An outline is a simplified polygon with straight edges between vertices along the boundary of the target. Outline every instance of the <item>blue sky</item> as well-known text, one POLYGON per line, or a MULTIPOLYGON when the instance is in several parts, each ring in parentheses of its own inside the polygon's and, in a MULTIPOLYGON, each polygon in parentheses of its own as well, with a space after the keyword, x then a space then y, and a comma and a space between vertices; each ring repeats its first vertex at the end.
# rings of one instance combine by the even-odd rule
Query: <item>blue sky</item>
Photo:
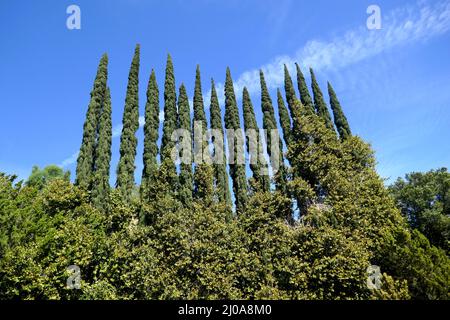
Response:
MULTIPOLYGON (((113 124, 119 133, 125 95, 127 78, 135 43, 141 43, 140 94, 140 115, 144 114, 145 93, 150 70, 154 68, 162 92, 166 55, 170 52, 174 61, 177 86, 183 82, 192 96, 196 63, 201 65, 204 94, 207 101, 211 76, 217 81, 220 95, 227 65, 231 68, 237 96, 241 97, 243 85, 248 87, 261 125, 258 68, 264 69, 274 102, 277 87, 282 86, 282 64, 286 63, 293 72, 293 63, 298 61, 306 73, 309 66, 315 69, 321 85, 325 92, 327 79, 334 86, 354 133, 371 143, 376 152, 379 172, 383 177, 393 179, 411 171, 422 171, 450 165, 450 0, 423 1, 351 0, 346 1, 232 0, 165 1, 123 0, 82 0, 60 1, 2 0, 0 4, 0 101, 1 115, 0 138, 0 171, 27 177, 33 165, 61 164, 75 173, 74 155, 80 146, 83 123, 98 62, 104 51, 109 55, 109 84, 112 94, 113 124), (81 8, 81 30, 69 30, 66 26, 66 8, 73 3, 81 8), (375 3, 381 8, 382 30, 368 30, 366 8, 375 3)), ((138 180, 142 169, 142 129, 140 127, 136 176, 138 180)), ((119 138, 113 138, 112 173, 117 166, 119 138)))

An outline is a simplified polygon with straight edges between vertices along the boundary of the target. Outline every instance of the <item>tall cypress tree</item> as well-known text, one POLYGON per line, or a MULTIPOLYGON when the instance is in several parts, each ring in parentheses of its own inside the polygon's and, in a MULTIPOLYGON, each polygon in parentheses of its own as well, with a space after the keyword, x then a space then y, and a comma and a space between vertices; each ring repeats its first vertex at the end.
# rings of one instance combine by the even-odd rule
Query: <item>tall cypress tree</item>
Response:
POLYGON ((327 127, 334 130, 333 124, 331 118, 328 108, 323 97, 322 91, 321 90, 319 86, 312 68, 310 68, 311 77, 312 83, 312 87, 314 98, 314 103, 317 115, 323 119, 324 120, 327 127))
MULTIPOLYGON (((192 166, 192 160, 187 163, 181 163, 180 168, 178 196, 180 201, 188 208, 192 203, 193 189, 192 166)), ((187 93, 184 84, 181 84, 179 91, 178 106, 178 128, 186 130, 190 133, 191 131, 191 127, 190 108, 187 93)), ((189 157, 191 159, 193 158, 189 157)))
POLYGON ((93 178, 94 172, 95 154, 95 150, 97 142, 99 122, 101 112, 105 98, 107 83, 107 76, 108 58, 106 54, 104 54, 101 59, 98 67, 89 104, 83 129, 83 135, 82 142, 78 156, 77 163, 75 183, 84 188, 90 188, 93 178))
MULTIPOLYGON (((242 152, 242 146, 239 147, 237 139, 227 139, 229 151, 233 154, 234 159, 230 159, 229 167, 231 176, 233 183, 233 188, 235 199, 236 212, 241 212, 243 211, 248 200, 246 175, 245 172, 245 164, 238 164, 237 158, 245 156, 242 154, 238 156, 238 152, 242 152)), ((225 128, 228 130, 233 130, 237 133, 238 130, 242 130, 240 126, 239 112, 238 109, 231 74, 228 66, 226 71, 225 92, 225 128)))
POLYGON ((277 92, 278 111, 279 113, 280 123, 283 133, 283 135, 286 147, 288 147, 290 143, 291 139, 291 121, 288 110, 287 109, 284 102, 280 89, 278 87, 277 92))
POLYGON ((159 137, 159 91, 154 70, 152 69, 148 84, 146 96, 147 96, 147 101, 145 107, 144 143, 143 162, 144 165, 142 174, 141 185, 141 195, 142 199, 148 200, 148 196, 149 184, 153 182, 158 166, 157 161, 158 148, 157 141, 159 137))
POLYGON ((250 166, 253 176, 253 187, 255 191, 260 191, 265 192, 270 190, 270 183, 268 173, 267 164, 264 157, 264 153, 262 143, 259 134, 259 128, 256 121, 256 118, 250 96, 246 87, 243 88, 243 104, 244 126, 246 132, 253 129, 256 136, 254 137, 249 136, 246 141, 247 151, 251 157, 256 157, 256 159, 250 159, 250 166))
POLYGON ((171 152, 174 145, 174 142, 171 141, 171 137, 172 133, 176 130, 177 122, 177 115, 176 92, 174 70, 171 55, 170 57, 170 53, 167 58, 164 91, 164 113, 163 132, 160 155, 163 162, 166 158, 170 158, 171 152))
MULTIPOLYGON (((264 74, 262 70, 260 70, 261 99, 261 105, 263 116, 263 127, 267 132, 267 142, 266 146, 267 148, 267 152, 270 157, 272 156, 272 149, 271 130, 278 130, 273 104, 265 81, 264 74)), ((278 142, 279 146, 279 160, 281 164, 283 158, 282 150, 282 146, 281 135, 278 136, 280 137, 278 142)))
POLYGON ((338 132, 341 139, 345 139, 352 135, 351 130, 346 117, 343 111, 339 101, 334 90, 329 82, 327 83, 330 100, 330 104, 333 112, 334 122, 338 132))
POLYGON ((229 178, 226 166, 225 140, 220 107, 216 90, 214 81, 215 80, 211 79, 210 122, 211 129, 218 130, 222 137, 222 141, 213 141, 215 147, 221 148, 223 156, 221 163, 214 163, 213 167, 214 169, 214 178, 215 192, 219 201, 226 204, 227 206, 231 207, 231 196, 229 188, 229 178))
POLYGON ((286 65, 284 65, 284 82, 286 97, 286 99, 290 113, 291 116, 294 120, 294 115, 297 114, 294 110, 295 107, 296 109, 298 105, 296 104, 297 98, 294 87, 293 82, 286 65))
POLYGON ((130 200, 135 184, 134 174, 135 168, 135 161, 137 142, 135 134, 139 127, 138 87, 140 56, 140 46, 136 45, 135 51, 129 74, 123 119, 123 123, 120 146, 120 158, 117 170, 117 179, 116 186, 120 191, 125 200, 130 200))
POLYGON ((109 87, 107 88, 99 123, 99 130, 98 143, 95 152, 95 181, 93 185, 91 198, 96 207, 103 210, 108 210, 107 206, 110 187, 109 181, 110 175, 111 147, 112 139, 112 112, 110 91, 109 87))
POLYGON ((213 199, 213 170, 212 166, 206 163, 203 158, 203 151, 208 149, 207 141, 203 141, 203 137, 206 131, 207 127, 206 115, 205 115, 201 83, 200 68, 197 64, 193 104, 194 114, 193 135, 195 132, 195 127, 201 126, 201 136, 197 137, 195 135, 193 140, 194 144, 194 153, 195 160, 202 160, 198 165, 196 162, 194 177, 194 194, 196 199, 202 202, 206 205, 209 205, 213 199), (196 141, 198 137, 201 141, 196 141))
POLYGON ((299 67, 298 63, 296 63, 297 75, 297 80, 300 97, 302 103, 305 107, 309 107, 313 112, 314 110, 314 105, 307 86, 306 81, 300 67, 299 67))

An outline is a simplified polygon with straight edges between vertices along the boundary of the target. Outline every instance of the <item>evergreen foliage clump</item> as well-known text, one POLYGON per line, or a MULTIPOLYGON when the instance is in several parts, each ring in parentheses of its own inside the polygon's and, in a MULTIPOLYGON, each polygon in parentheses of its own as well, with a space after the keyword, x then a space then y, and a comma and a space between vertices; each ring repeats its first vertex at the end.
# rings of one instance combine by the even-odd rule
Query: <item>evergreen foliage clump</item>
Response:
MULTIPOLYGON (((425 173, 412 173, 387 188, 376 171, 374 151, 359 137, 352 134, 335 94, 330 85, 329 92, 338 136, 324 111, 326 106, 313 74, 314 110, 305 93, 298 101, 286 68, 286 108, 281 92, 277 92, 278 111, 286 149, 286 163, 275 177, 276 190, 271 190, 266 176, 260 174, 262 167, 272 163, 253 163, 250 167, 253 173, 248 187, 245 163, 228 163, 236 206, 232 208, 226 163, 196 164, 194 173, 191 159, 177 167, 172 158, 177 143, 171 139, 174 129, 185 129, 189 138, 193 135, 188 95, 184 85, 180 85, 178 102, 176 96, 173 66, 169 55, 166 70, 163 134, 158 162, 159 92, 153 70, 148 84, 144 131, 144 166, 139 196, 135 197, 134 164, 137 143, 139 50, 137 45, 130 72, 123 120, 117 188, 109 187, 109 165, 111 157, 111 108, 110 93, 106 83, 106 55, 101 60, 85 121, 75 183, 70 182, 68 173, 56 166, 35 167, 26 183, 0 172, 0 299, 122 299, 402 299, 449 299, 450 261, 448 254, 449 174, 445 168, 425 173), (69 266, 78 266, 81 275, 80 290, 72 290, 66 286, 71 274, 69 266), (380 267, 378 289, 368 287, 368 269, 374 266, 380 267)), ((230 72, 227 68, 225 86, 225 125, 226 129, 241 130, 239 112, 230 72)), ((276 129, 274 110, 262 71, 260 72, 263 129, 276 129)), ((212 80, 210 116, 211 128, 224 133, 218 95, 212 80)), ((243 89, 243 116, 245 129, 259 129, 248 89, 243 89)), ((194 119, 207 126, 198 67, 194 95, 194 119)), ((228 147, 235 153, 245 151, 236 141, 228 139, 228 147)), ((302 96, 304 78, 299 76, 299 89, 302 96)), ((256 140, 256 150, 263 152, 260 140, 256 140)), ((209 147, 203 139, 200 147, 209 147)))

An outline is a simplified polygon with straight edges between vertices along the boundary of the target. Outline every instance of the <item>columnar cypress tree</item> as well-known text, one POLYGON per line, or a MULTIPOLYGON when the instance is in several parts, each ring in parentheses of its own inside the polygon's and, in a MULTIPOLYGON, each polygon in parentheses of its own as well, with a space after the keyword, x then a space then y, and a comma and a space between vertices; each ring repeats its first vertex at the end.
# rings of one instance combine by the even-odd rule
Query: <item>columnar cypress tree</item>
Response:
POLYGON ((137 140, 135 134, 139 127, 138 85, 140 56, 140 46, 137 44, 129 73, 123 120, 120 148, 120 158, 117 170, 117 179, 116 186, 120 191, 125 200, 129 200, 131 196, 135 183, 134 177, 137 140))
POLYGON ((171 134, 175 131, 177 124, 177 117, 176 92, 174 72, 172 60, 170 53, 167 58, 164 91, 164 113, 163 132, 160 155, 163 162, 166 158, 170 158, 171 152, 174 145, 174 142, 171 141, 171 134))
POLYGON ((278 111, 279 113, 280 123, 283 133, 283 135, 286 147, 288 147, 290 143, 291 137, 291 121, 288 110, 287 109, 284 102, 280 89, 278 87, 277 92, 278 111))
POLYGON ((337 130, 341 139, 345 139, 352 135, 351 130, 346 117, 338 100, 335 92, 330 83, 328 81, 328 91, 330 99, 330 104, 333 112, 334 120, 337 130))
POLYGON ((333 124, 331 118, 328 108, 323 97, 322 91, 321 90, 319 86, 312 68, 310 68, 311 77, 312 83, 312 87, 314 98, 314 103, 316 111, 317 114, 324 120, 327 127, 334 130, 333 124))
POLYGON ((299 66, 297 62, 296 64, 297 74, 298 90, 299 88, 300 97, 302 104, 306 107, 308 107, 312 109, 310 110, 314 110, 314 105, 307 86, 306 81, 300 67, 299 66))
POLYGON ((158 167, 157 160, 158 148, 157 141, 159 137, 159 91, 154 70, 152 70, 147 89, 147 100, 145 108, 144 142, 143 163, 144 164, 141 183, 141 197, 146 200, 148 200, 148 196, 147 192, 149 189, 149 183, 152 183, 154 177, 158 167))
POLYGON ((226 169, 226 165, 225 140, 223 127, 221 117, 221 112, 220 108, 217 94, 214 81, 215 80, 211 79, 211 94, 210 117, 210 121, 211 129, 218 130, 222 137, 222 141, 214 141, 214 147, 218 146, 222 151, 223 156, 222 163, 214 163, 213 167, 214 169, 214 178, 215 192, 219 201, 226 204, 227 206, 231 207, 231 196, 229 188, 229 178, 228 173, 226 169))
POLYGON ((87 112, 83 130, 83 137, 77 161, 76 178, 75 183, 84 188, 89 188, 92 182, 94 171, 94 165, 95 149, 97 142, 99 120, 105 97, 107 84, 107 74, 108 58, 106 54, 104 54, 101 59, 98 67, 93 89, 91 92, 91 97, 87 112))
POLYGON ((194 124, 192 132, 195 133, 195 127, 201 126, 201 141, 198 142, 195 135, 193 140, 194 144, 194 154, 195 160, 200 159, 201 163, 195 165, 194 182, 194 194, 196 199, 201 201, 206 205, 210 204, 213 198, 213 167, 204 162, 203 155, 203 151, 207 149, 208 145, 206 141, 203 141, 203 135, 205 134, 207 127, 207 123, 204 108, 202 93, 200 71, 199 65, 197 65, 196 72, 195 86, 193 102, 194 116, 194 124))
POLYGON ((294 118, 294 115, 297 114, 294 110, 298 105, 296 104, 297 98, 294 87, 293 82, 286 65, 284 65, 284 82, 286 97, 286 99, 290 113, 291 117, 294 118))
MULTIPOLYGON (((187 207, 191 206, 192 202, 193 190, 192 165, 192 160, 187 163, 181 163, 180 168, 179 184, 178 195, 181 202, 187 207)), ((191 127, 190 108, 188 98, 184 84, 182 84, 179 89, 178 108, 178 128, 186 130, 190 133, 191 131, 191 127)))
MULTIPOLYGON (((263 116, 263 127, 266 131, 267 139, 267 152, 270 157, 272 157, 272 149, 271 130, 278 130, 273 104, 265 81, 264 74, 262 70, 260 70, 261 99, 261 105, 263 116)), ((282 143, 281 138, 281 134, 278 142, 279 146, 279 165, 281 165, 283 161, 282 143)), ((288 121, 290 121, 289 116, 287 113, 288 121)))
POLYGON ((91 198, 96 207, 103 210, 107 210, 108 197, 110 189, 109 179, 110 175, 111 148, 112 136, 112 114, 110 90, 109 87, 107 88, 99 123, 99 130, 98 143, 95 152, 95 176, 94 183, 92 187, 92 193, 91 198))
MULTIPOLYGON (((241 212, 245 207, 248 200, 247 189, 247 184, 245 170, 245 164, 239 164, 237 160, 239 157, 243 157, 243 154, 238 156, 238 152, 242 152, 242 146, 238 146, 236 139, 227 139, 229 151, 233 154, 233 159, 229 159, 229 165, 230 173, 233 183, 233 188, 235 199, 236 212, 241 212)), ((231 74, 228 66, 226 71, 225 92, 225 128, 228 130, 233 130, 236 132, 241 129, 239 115, 231 74)))
POLYGON ((246 132, 253 129, 256 134, 255 140, 250 136, 246 139, 247 151, 251 157, 256 157, 256 159, 250 159, 250 168, 252 172, 254 184, 252 186, 255 191, 260 191, 264 192, 270 190, 270 183, 268 173, 267 164, 263 156, 264 153, 262 143, 259 134, 259 130, 250 96, 246 87, 243 88, 243 104, 244 126, 246 132))
MULTIPOLYGON (((277 96, 278 110, 280 121, 281 126, 286 147, 288 149, 292 139, 291 124, 291 120, 289 116, 289 113, 285 105, 280 89, 278 87, 277 92, 277 96)), ((288 189, 288 169, 284 162, 284 153, 283 155, 281 140, 280 143, 280 155, 281 153, 280 161, 281 161, 278 173, 275 176, 275 181, 277 189, 284 195, 289 198, 291 197, 290 192, 288 189)), ((284 216, 289 222, 293 222, 292 207, 291 201, 287 205, 285 212, 286 216, 284 216)))

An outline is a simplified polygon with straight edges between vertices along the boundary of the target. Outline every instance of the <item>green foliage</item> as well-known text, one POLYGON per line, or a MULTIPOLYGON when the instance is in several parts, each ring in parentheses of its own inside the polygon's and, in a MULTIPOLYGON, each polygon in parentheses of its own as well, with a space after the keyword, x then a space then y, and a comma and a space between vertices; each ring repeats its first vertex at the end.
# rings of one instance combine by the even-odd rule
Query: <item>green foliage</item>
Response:
POLYGON ((61 179, 70 180, 70 171, 66 171, 65 173, 63 169, 55 165, 49 165, 42 169, 37 166, 33 166, 32 171, 29 177, 25 183, 27 186, 34 187, 38 189, 43 189, 45 186, 47 184, 53 180, 57 179, 61 179))
POLYGON ((127 91, 125 101, 125 106, 123 116, 123 122, 120 146, 120 158, 117 170, 117 176, 116 187, 120 190, 123 197, 129 201, 131 200, 132 192, 135 186, 134 172, 135 170, 135 160, 137 144, 137 139, 135 135, 139 127, 139 96, 138 92, 139 78, 140 52, 140 46, 136 45, 134 56, 132 61, 128 79, 127 91))
MULTIPOLYGON (((230 175, 233 182, 233 191, 235 198, 235 203, 236 211, 239 212, 243 211, 248 200, 246 175, 245 172, 245 165, 241 164, 238 164, 238 154, 242 147, 238 145, 236 139, 232 139, 233 141, 228 140, 228 148, 235 159, 229 165, 230 175)), ((239 112, 230 71, 228 67, 226 72, 225 93, 225 129, 241 130, 239 116, 239 112)))
MULTIPOLYGON (((191 206, 193 197, 193 184, 192 165, 192 161, 189 161, 189 163, 182 163, 180 166, 179 184, 178 187, 179 188, 178 192, 179 200, 187 207, 191 206)), ((191 128, 190 107, 185 86, 182 84, 179 89, 178 110, 178 128, 187 130, 190 132, 191 128)))
POLYGON ((260 136, 259 128, 257 124, 253 106, 247 88, 244 86, 243 93, 243 105, 244 127, 246 131, 252 130, 255 135, 254 137, 248 136, 246 140, 247 150, 251 157, 256 155, 256 159, 250 158, 250 168, 253 175, 250 185, 254 191, 259 191, 264 192, 270 190, 270 184, 267 164, 264 157, 264 152, 260 136))
POLYGON ((172 133, 176 130, 177 122, 177 104, 176 89, 174 71, 172 60, 170 53, 167 58, 166 68, 165 73, 164 96, 164 112, 163 133, 161 145, 161 161, 163 161, 167 158, 169 158, 174 144, 171 140, 172 133))
POLYGON ((288 69, 286 65, 284 65, 284 85, 285 89, 286 99, 291 117, 294 119, 295 115, 298 110, 293 109, 297 108, 301 106, 297 103, 298 100, 295 91, 292 79, 289 73, 288 69))
POLYGON ((335 92, 330 83, 328 81, 327 85, 328 87, 328 91, 330 99, 330 104, 333 112, 334 118, 334 122, 338 132, 341 139, 345 139, 350 136, 351 136, 351 131, 346 117, 338 100, 335 92))
POLYGON ((280 89, 277 89, 277 97, 278 109, 280 120, 280 124, 282 129, 284 141, 287 148, 288 147, 290 142, 291 136, 291 119, 289 115, 289 113, 285 105, 280 89))
POLYGON ((99 123, 99 131, 98 144, 95 150, 95 167, 94 182, 92 188, 92 201, 98 209, 105 211, 108 209, 107 206, 110 189, 109 179, 110 175, 111 148, 112 136, 112 121, 111 117, 112 115, 111 102, 110 89, 107 87, 104 104, 99 123))
POLYGON ((423 173, 414 172, 406 175, 405 179, 399 178, 389 189, 402 213, 406 218, 411 228, 417 229, 427 237, 431 244, 440 247, 450 254, 450 174, 446 168, 443 168, 423 173))
MULTIPOLYGON (((229 177, 228 173, 226 169, 226 154, 227 153, 223 152, 222 162, 218 161, 213 164, 214 176, 214 191, 218 202, 221 202, 231 209, 232 204, 231 201, 231 196, 229 186, 229 177)), ((221 150, 225 150, 225 139, 220 108, 216 90, 214 81, 215 80, 211 79, 211 94, 210 117, 210 123, 211 129, 218 130, 223 139, 220 141, 213 140, 214 146, 218 146, 221 150)), ((216 155, 215 154, 215 150, 213 150, 212 156, 216 155)))
MULTIPOLYGON (((272 141, 271 132, 273 130, 278 130, 274 109, 271 97, 270 97, 262 70, 260 70, 261 99, 261 107, 263 115, 263 127, 267 133, 266 145, 267 149, 267 153, 269 157, 273 157, 272 148, 276 141, 272 141)), ((284 172, 284 165, 283 146, 281 138, 281 134, 278 140, 279 148, 279 154, 278 165, 281 171, 280 177, 282 178, 276 185, 277 189, 283 191, 285 187, 286 178, 284 172)), ((290 128, 290 120, 288 114, 284 114, 284 117, 286 117, 290 128)), ((274 166, 272 163, 272 169, 274 166)))
POLYGON ((83 136, 81 145, 77 160, 76 179, 76 184, 84 188, 89 188, 93 180, 95 159, 95 151, 97 144, 99 124, 107 89, 107 76, 108 58, 106 54, 104 54, 101 59, 98 67, 93 89, 91 92, 91 97, 87 112, 83 130, 83 136))
POLYGON ((312 68, 310 68, 311 79, 312 83, 312 88, 314 99, 314 104, 316 111, 316 112, 323 120, 328 128, 333 129, 335 129, 334 128, 328 108, 326 104, 321 90, 316 79, 316 77, 312 68))
POLYGON ((197 65, 196 72, 195 86, 193 102, 194 108, 194 123, 192 128, 193 136, 193 150, 195 166, 194 179, 194 196, 197 202, 203 202, 207 204, 211 203, 213 199, 213 186, 214 184, 213 169, 205 155, 203 150, 208 150, 208 145, 207 141, 203 139, 207 129, 206 115, 205 115, 201 84, 200 69, 199 65, 197 65), (197 127, 201 126, 201 135, 195 134, 195 127, 197 127), (196 162, 200 160, 200 164, 196 162), (202 141, 196 141, 200 139, 202 141))
POLYGON ((159 135, 159 91, 154 70, 152 69, 151 75, 149 81, 146 96, 147 94, 147 101, 145 107, 144 143, 143 161, 144 165, 142 174, 141 185, 141 197, 146 201, 149 197, 148 190, 152 182, 158 168, 157 158, 158 152, 158 147, 157 142, 159 135))
MULTIPOLYGON (((103 59, 99 69, 85 125, 76 184, 72 184, 62 169, 52 166, 40 170, 36 167, 26 183, 15 182, 16 177, 0 173, 0 299, 449 299, 450 275, 450 260, 443 248, 448 250, 449 176, 446 169, 409 175, 387 189, 375 170, 375 156, 369 145, 356 136, 341 134, 339 138, 321 113, 303 105, 297 98, 286 68, 286 92, 291 118, 278 89, 279 116, 288 151, 289 168, 283 166, 275 178, 278 188, 274 191, 259 187, 248 193, 244 164, 229 164, 238 215, 232 216, 226 164, 196 166, 195 202, 193 196, 192 165, 181 166, 179 177, 170 155, 173 145, 170 136, 177 127, 192 130, 189 105, 184 84, 180 88, 177 113, 175 83, 170 55, 166 67, 165 114, 161 163, 157 164, 158 116, 158 88, 152 71, 147 92, 143 184, 140 198, 134 182, 135 133, 137 129, 139 48, 137 46, 130 73, 125 109, 121 146, 120 182, 115 190, 107 184, 111 150, 111 106, 106 81, 106 66, 103 59), (379 266, 382 273, 380 290, 369 290, 367 268, 372 265, 379 266), (80 267, 81 289, 71 289, 67 285, 70 275, 69 266, 80 267), (292 218, 292 199, 297 200, 299 219, 292 218), (98 96, 104 86, 105 94, 101 100, 98 96)), ((225 127, 240 130, 239 113, 230 72, 227 68, 225 88, 225 127)), ((273 106, 261 72, 263 128, 276 128, 273 106)), ((199 71, 197 67, 194 101, 194 118, 206 125, 199 71)), ((212 81, 211 100, 211 127, 223 132, 219 101, 212 81)), ((249 93, 245 88, 243 103, 245 129, 258 128, 249 93)), ((313 89, 316 106, 323 98, 313 75, 313 89)), ((340 105, 330 92, 335 119, 340 105)), ((253 165, 253 179, 261 180, 257 168, 253 165)), ((235 141, 228 141, 235 154, 239 150, 235 141)))
POLYGON ((296 62, 297 78, 297 82, 300 95, 300 99, 302 104, 306 107, 311 108, 309 109, 314 110, 314 105, 307 86, 306 81, 299 65, 296 62))

